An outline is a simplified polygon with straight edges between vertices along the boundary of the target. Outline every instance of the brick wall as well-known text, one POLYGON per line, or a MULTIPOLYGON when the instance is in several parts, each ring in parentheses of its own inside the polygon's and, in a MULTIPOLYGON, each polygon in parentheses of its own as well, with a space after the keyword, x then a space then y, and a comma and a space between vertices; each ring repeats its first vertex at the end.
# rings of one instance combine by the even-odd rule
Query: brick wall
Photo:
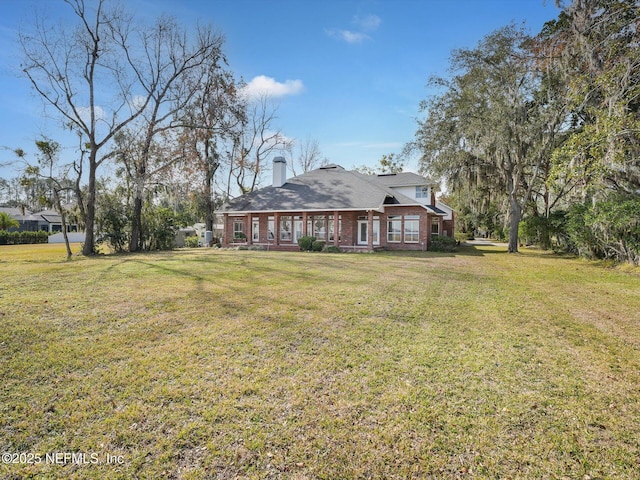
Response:
MULTIPOLYGON (((412 206, 386 206, 384 214, 374 212, 374 216, 379 217, 380 225, 380 246, 392 250, 427 250, 430 244, 431 221, 441 221, 440 232, 446 231, 448 236, 452 236, 453 228, 453 220, 443 222, 436 216, 429 214, 424 208, 412 206), (404 242, 404 217, 402 223, 403 234, 400 242, 387 242, 388 216, 406 216, 414 215, 419 217, 419 242, 404 242)), ((269 213, 257 213, 241 217, 230 215, 225 215, 225 231, 223 245, 228 246, 233 245, 233 227, 234 219, 243 218, 244 232, 247 236, 248 243, 254 243, 276 250, 298 250, 298 244, 292 241, 282 241, 276 238, 268 239, 268 220, 270 216, 277 222, 280 215, 269 213), (253 242, 251 228, 253 218, 259 218, 259 239, 253 242)), ((366 211, 356 212, 338 212, 342 219, 341 234, 339 245, 346 248, 358 247, 357 241, 358 229, 358 218, 368 216, 366 211)), ((334 215, 335 211, 316 212, 307 215, 334 215)), ((288 216, 303 216, 301 212, 287 213, 288 216)), ((275 233, 277 237, 279 226, 275 225, 275 233)))

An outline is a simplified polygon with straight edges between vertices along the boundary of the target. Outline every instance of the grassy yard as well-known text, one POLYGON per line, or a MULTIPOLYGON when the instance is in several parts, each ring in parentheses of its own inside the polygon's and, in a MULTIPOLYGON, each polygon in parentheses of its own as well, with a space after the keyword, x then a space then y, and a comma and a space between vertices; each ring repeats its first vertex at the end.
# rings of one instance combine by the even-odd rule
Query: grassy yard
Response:
POLYGON ((0 478, 140 479, 269 478, 304 479, 407 478, 564 478, 571 479, 640 478, 640 276, 638 270, 618 268, 527 250, 514 256, 497 247, 465 247, 455 255, 426 253, 314 254, 197 249, 155 254, 64 259, 63 246, 0 246, 0 454, 0 478))

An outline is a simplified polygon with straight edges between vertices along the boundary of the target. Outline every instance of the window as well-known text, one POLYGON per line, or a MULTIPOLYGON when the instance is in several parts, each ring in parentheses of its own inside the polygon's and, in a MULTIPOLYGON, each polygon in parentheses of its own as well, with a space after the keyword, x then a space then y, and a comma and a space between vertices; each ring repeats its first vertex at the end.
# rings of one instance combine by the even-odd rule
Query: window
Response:
POLYGON ((243 219, 239 218, 241 219, 234 219, 233 224, 234 239, 246 239, 246 235, 244 233, 244 223, 243 219))
POLYGON ((431 225, 431 234, 432 236, 437 235, 439 235, 440 225, 439 219, 433 219, 431 225))
POLYGON ((402 234, 402 221, 401 216, 388 216, 387 242, 401 242, 402 234))
POLYGON ((326 222, 325 216, 315 216, 313 219, 313 235, 316 239, 321 240, 326 240, 326 222))
POLYGON ((252 220, 252 241, 254 242, 258 242, 259 240, 259 218, 255 216, 252 220))
POLYGON ((273 216, 269 216, 271 217, 268 217, 268 221, 267 230, 268 230, 267 235, 268 240, 274 240, 275 238, 275 233, 274 235, 275 229, 275 221, 273 216))
POLYGON ((299 238, 303 236, 303 224, 302 217, 298 216, 294 218, 293 225, 294 233, 294 237, 292 241, 297 242, 299 238))
POLYGON ((417 243, 419 240, 419 216, 415 215, 409 215, 404 217, 404 241, 407 243, 417 243))
POLYGON ((280 240, 287 241, 291 241, 292 237, 292 216, 281 216, 280 219, 280 240))
POLYGON ((428 186, 416 186, 416 198, 429 198, 430 196, 430 190, 428 186))
POLYGON ((379 217, 374 217, 373 226, 372 238, 372 242, 375 246, 380 244, 380 222, 379 217))

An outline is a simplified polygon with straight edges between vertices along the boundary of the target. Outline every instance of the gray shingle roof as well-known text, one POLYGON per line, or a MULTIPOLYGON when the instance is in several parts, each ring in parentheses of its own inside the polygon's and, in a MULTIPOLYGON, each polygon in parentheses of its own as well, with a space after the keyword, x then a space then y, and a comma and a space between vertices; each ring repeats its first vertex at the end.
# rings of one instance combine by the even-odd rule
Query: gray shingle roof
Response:
POLYGON ((292 178, 281 187, 269 186, 231 200, 223 207, 222 211, 231 212, 336 210, 380 210, 382 206, 391 204, 420 205, 415 200, 393 191, 390 186, 425 184, 426 180, 415 174, 399 174, 404 180, 414 182, 421 178, 421 183, 397 183, 401 179, 396 177, 393 184, 388 183, 386 176, 364 175, 354 171, 349 171, 337 165, 329 165, 292 178), (386 178, 382 182, 379 178, 386 178))
POLYGON ((408 172, 400 172, 402 173, 373 175, 378 183, 382 184, 388 187, 411 186, 417 186, 428 185, 434 183, 416 173, 408 172))

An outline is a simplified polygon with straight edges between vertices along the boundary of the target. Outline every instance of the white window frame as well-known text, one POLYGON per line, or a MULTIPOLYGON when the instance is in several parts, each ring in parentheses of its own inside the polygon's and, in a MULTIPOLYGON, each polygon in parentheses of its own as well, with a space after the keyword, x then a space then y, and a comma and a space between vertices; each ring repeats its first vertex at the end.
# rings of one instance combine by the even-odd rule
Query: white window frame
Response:
MULTIPOLYGON (((366 220, 358 220, 358 226, 357 243, 360 245, 368 245, 368 219, 366 220), (362 224, 366 225, 366 226, 363 232, 362 228, 362 224), (364 231, 364 237, 362 234, 364 231)), ((372 245, 380 245, 380 222, 379 217, 374 217, 373 224, 373 230, 372 234, 373 240, 372 245)))
POLYGON ((402 243, 402 235, 403 231, 402 222, 402 216, 390 216, 386 219, 388 220, 387 231, 387 243, 402 243), (393 231, 392 224, 398 224, 397 232, 393 231), (395 237, 397 234, 397 239, 392 239, 392 235, 395 237))
POLYGON ((427 200, 430 196, 430 188, 427 186, 422 185, 424 186, 416 186, 415 189, 415 198, 419 199, 422 198, 427 198, 427 200))
POLYGON ((280 231, 279 229, 280 240, 287 242, 292 241, 292 216, 281 216, 280 219, 280 231))
POLYGON ((235 240, 239 238, 236 234, 242 234, 246 236, 244 232, 244 219, 242 218, 234 218, 233 223, 233 239, 235 240))
POLYGON ((259 226, 260 222, 259 221, 259 217, 253 217, 252 220, 252 242, 258 242, 259 240, 259 226))
POLYGON ((420 217, 417 215, 405 215, 404 220, 403 231, 404 243, 419 243, 420 239, 420 217), (408 230, 408 226, 415 225, 416 229, 408 230))
POLYGON ((297 242, 299 238, 303 236, 303 221, 302 217, 298 216, 297 216, 293 218, 293 242, 297 242))
POLYGON ((318 216, 314 216, 312 224, 313 226, 313 235, 317 240, 324 241, 327 239, 327 218, 323 214, 318 216))
POLYGON ((268 217, 267 233, 267 237, 268 241, 275 240, 275 219, 272 215, 268 217))

